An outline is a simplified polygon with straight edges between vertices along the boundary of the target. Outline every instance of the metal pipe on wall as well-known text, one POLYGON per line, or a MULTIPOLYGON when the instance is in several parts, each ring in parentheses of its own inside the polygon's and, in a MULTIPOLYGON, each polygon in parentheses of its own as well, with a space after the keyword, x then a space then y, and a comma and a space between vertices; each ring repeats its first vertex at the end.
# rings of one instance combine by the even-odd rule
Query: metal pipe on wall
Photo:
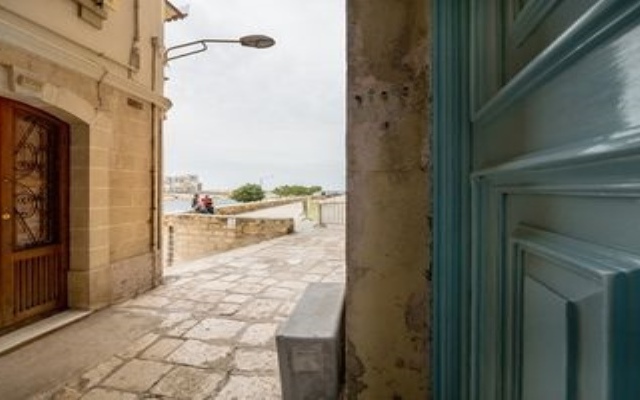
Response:
MULTIPOLYGON (((152 208, 152 220, 150 228, 150 248, 154 255, 154 261, 156 269, 161 268, 162 258, 160 253, 161 245, 162 204, 161 187, 162 162, 161 158, 162 134, 162 122, 161 124, 162 110, 155 104, 151 104, 151 168, 150 168, 152 208)), ((151 38, 151 86, 153 93, 157 90, 159 77, 158 64, 158 60, 162 55, 160 48, 159 38, 155 36, 151 38)))

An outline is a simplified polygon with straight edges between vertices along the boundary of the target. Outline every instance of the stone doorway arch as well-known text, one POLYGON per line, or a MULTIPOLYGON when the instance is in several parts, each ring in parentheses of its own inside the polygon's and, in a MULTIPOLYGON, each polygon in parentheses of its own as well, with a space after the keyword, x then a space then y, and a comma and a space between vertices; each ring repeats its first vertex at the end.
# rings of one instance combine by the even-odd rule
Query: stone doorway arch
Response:
POLYGON ((13 66, 0 66, 0 97, 25 104, 50 115, 67 124, 69 132, 68 229, 68 256, 66 305, 71 309, 98 309, 110 303, 111 293, 111 270, 109 262, 109 211, 108 207, 109 187, 109 142, 113 132, 112 121, 108 115, 68 88, 54 85, 29 71, 13 66))

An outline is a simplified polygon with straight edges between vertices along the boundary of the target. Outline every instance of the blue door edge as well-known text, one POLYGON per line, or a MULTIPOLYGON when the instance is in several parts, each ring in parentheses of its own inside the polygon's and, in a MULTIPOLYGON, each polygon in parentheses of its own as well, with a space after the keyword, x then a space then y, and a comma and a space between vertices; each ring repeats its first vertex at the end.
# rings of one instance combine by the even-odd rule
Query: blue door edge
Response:
POLYGON ((434 0, 431 12, 433 52, 432 58, 433 121, 432 130, 433 172, 433 297, 433 338, 431 358, 432 372, 433 398, 442 400, 469 399, 470 350, 470 252, 470 184, 469 180, 470 162, 470 91, 469 86, 470 66, 470 45, 469 40, 470 18, 470 6, 468 1, 434 0))

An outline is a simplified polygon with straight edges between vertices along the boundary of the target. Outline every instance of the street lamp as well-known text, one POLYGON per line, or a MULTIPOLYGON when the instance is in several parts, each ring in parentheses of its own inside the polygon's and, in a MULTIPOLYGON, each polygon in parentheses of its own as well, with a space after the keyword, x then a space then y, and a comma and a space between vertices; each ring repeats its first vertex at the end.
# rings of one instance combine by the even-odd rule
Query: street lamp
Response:
POLYGON ((268 48, 274 45, 276 41, 272 38, 264 35, 250 35, 235 39, 203 39, 185 43, 167 48, 165 52, 165 62, 206 51, 208 48, 206 43, 239 43, 243 46, 257 48, 259 49, 268 48), (201 46, 194 50, 174 56, 169 56, 169 53, 175 50, 188 47, 197 45, 201 46))

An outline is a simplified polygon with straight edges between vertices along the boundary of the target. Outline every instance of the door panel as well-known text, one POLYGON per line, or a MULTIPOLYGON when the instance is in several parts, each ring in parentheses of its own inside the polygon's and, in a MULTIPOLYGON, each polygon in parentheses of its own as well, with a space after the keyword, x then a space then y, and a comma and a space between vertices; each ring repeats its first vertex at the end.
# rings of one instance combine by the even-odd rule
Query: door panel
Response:
POLYGON ((503 2, 504 9, 503 14, 505 31, 503 35, 504 45, 504 66, 505 76, 507 80, 515 75, 573 24, 584 13, 598 1, 596 0, 507 0, 503 2))
POLYGON ((522 359, 527 361, 523 363, 522 376, 522 387, 523 399, 566 399, 570 389, 573 373, 570 363, 575 357, 570 350, 571 332, 575 330, 575 317, 573 309, 567 299, 547 288, 544 284, 525 276, 524 280, 523 301, 523 309, 522 359), (540 385, 539 381, 544 381, 545 385, 540 385))
POLYGON ((477 35, 473 57, 472 83, 475 102, 469 141, 471 145, 472 214, 471 399, 513 399, 540 400, 553 399, 633 399, 640 393, 640 278, 640 67, 640 3, 627 1, 506 1, 476 0, 474 10, 495 10, 502 23, 497 35, 488 35, 480 13, 474 14, 477 35), (501 81, 495 87, 495 71, 490 71, 490 64, 501 68, 501 81), (527 17, 527 7, 542 7, 527 17), (514 33, 514 29, 528 29, 528 33, 514 33), (484 43, 489 52, 481 52, 484 43), (533 41, 528 51, 526 41, 533 41))
MULTIPOLYGON (((506 284, 508 294, 515 299, 521 311, 522 335, 515 334, 517 326, 510 332, 515 343, 521 340, 522 353, 513 352, 513 365, 522 365, 522 377, 517 377, 522 383, 521 391, 523 398, 540 399, 548 398, 561 399, 604 399, 621 398, 634 392, 624 390, 626 383, 616 387, 615 378, 626 374, 615 369, 633 368, 635 361, 630 356, 638 356, 631 341, 635 339, 630 334, 638 329, 638 318, 628 318, 638 311, 638 297, 627 291, 637 284, 639 274, 636 255, 520 225, 512 235, 508 266, 523 278, 506 284), (523 281, 522 290, 518 285, 523 281)), ((518 320, 518 314, 511 316, 513 322, 518 320)))
POLYGON ((0 99, 0 120, 2 160, 0 170, 2 185, 0 189, 2 220, 0 258, 2 262, 0 270, 0 285, 2 289, 2 308, 0 314, 0 330, 14 327, 35 317, 42 316, 65 307, 67 294, 66 275, 68 259, 67 240, 68 222, 68 130, 66 125, 56 119, 29 107, 8 100, 0 99))

